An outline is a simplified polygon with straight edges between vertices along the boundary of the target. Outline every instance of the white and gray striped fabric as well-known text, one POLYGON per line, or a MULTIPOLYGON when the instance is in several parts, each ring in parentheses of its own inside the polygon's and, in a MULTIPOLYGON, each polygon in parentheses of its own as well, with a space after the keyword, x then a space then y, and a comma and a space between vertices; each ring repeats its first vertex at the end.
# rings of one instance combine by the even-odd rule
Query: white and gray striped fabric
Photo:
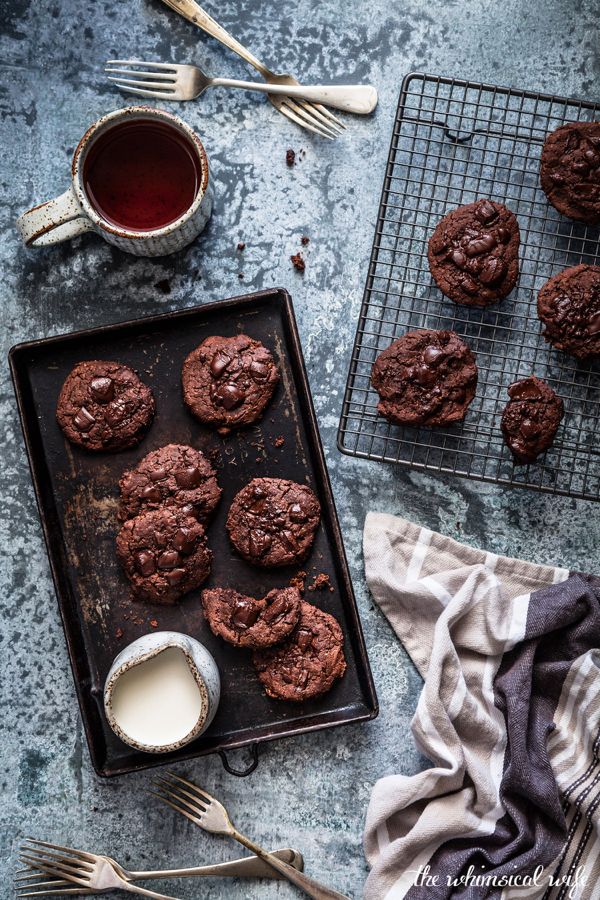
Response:
POLYGON ((364 554, 368 587, 425 680, 412 725, 414 740, 433 765, 415 776, 388 774, 375 784, 367 816, 364 848, 371 870, 365 889, 365 900, 441 900, 448 897, 472 900, 482 898, 563 900, 574 898, 600 898, 600 651, 600 581, 561 569, 498 556, 470 547, 394 516, 370 513, 364 529, 364 554))

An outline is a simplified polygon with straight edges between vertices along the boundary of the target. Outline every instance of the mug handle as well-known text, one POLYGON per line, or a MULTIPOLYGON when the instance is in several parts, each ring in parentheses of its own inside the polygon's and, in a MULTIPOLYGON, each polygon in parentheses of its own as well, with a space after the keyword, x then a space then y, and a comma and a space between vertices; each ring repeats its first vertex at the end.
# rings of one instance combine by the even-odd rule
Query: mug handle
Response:
POLYGON ((71 186, 62 195, 32 208, 20 215, 16 221, 16 226, 25 245, 29 247, 38 247, 56 244, 75 237, 85 232, 94 230, 93 225, 83 212, 71 186))

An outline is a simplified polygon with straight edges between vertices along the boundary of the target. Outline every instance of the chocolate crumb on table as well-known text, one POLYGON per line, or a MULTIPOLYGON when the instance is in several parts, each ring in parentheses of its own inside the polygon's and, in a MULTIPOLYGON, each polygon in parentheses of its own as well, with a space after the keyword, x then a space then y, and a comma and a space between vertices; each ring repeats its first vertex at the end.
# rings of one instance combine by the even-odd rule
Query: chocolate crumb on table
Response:
POLYGON ((159 290, 164 294, 171 294, 171 287, 170 282, 166 279, 162 279, 155 283, 155 287, 159 290))
POLYGON ((299 273, 303 273, 305 270, 305 261, 301 253, 297 253, 290 257, 292 263, 294 267, 299 273))
POLYGON ((301 242, 302 246, 306 246, 310 243, 310 239, 308 236, 304 235, 301 238, 301 242))
POLYGON ((274 446, 278 448, 282 447, 285 443, 285 439, 282 435, 278 435, 273 441, 274 446))
POLYGON ((289 148, 286 152, 286 162, 289 167, 291 167, 295 164, 295 160, 296 156, 294 149, 289 148))
POLYGON ((303 594, 305 590, 305 584, 307 576, 307 572, 303 570, 299 570, 289 581, 289 586, 297 588, 303 594))
POLYGON ((245 242, 240 241, 237 245, 237 250, 241 252, 241 251, 245 250, 246 245, 245 242))
POLYGON ((334 593, 334 589, 331 583, 328 574, 324 573, 319 573, 313 577, 313 583, 309 586, 308 590, 312 592, 319 590, 319 591, 328 590, 334 593))

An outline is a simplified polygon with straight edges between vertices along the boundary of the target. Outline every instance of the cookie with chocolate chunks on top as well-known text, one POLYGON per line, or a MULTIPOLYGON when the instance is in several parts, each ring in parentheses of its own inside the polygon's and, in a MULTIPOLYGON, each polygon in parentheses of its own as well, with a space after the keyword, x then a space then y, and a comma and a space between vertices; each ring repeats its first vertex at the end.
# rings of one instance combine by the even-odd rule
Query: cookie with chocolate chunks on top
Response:
POLYGON ((215 470, 201 451, 187 445, 170 444, 148 453, 133 469, 125 471, 119 482, 121 496, 119 510, 119 520, 124 521, 137 515, 144 510, 164 507, 177 507, 187 514, 195 517, 204 524, 209 520, 218 504, 222 493, 217 481, 215 470))
POLYGON ((475 395, 477 380, 477 368, 473 353, 455 332, 424 329, 407 333, 394 342, 377 357, 372 369, 371 382, 381 397, 376 410, 394 424, 438 426, 446 425, 463 419, 475 395))
POLYGON ((552 445, 557 431, 564 414, 564 405, 562 399, 541 379, 535 376, 531 376, 512 384, 508 388, 509 400, 502 415, 501 426, 505 442, 511 451, 516 463, 526 464, 534 461, 552 445))
POLYGON ((550 203, 562 214, 577 221, 593 224, 600 224, 600 122, 572 122, 559 127, 547 137, 542 150, 540 174, 541 185, 550 203))
POLYGON ((78 363, 68 375, 61 389, 57 403, 56 416, 59 425, 70 442, 95 452, 115 452, 134 446, 141 441, 152 421, 155 411, 155 403, 151 390, 132 369, 118 362, 99 360, 89 360, 78 363))
POLYGON ((346 668, 343 646, 343 635, 338 622, 333 616, 303 600, 298 624, 288 640, 278 646, 253 653, 253 660, 259 679, 270 697, 283 700, 301 702, 317 697, 329 691, 337 680, 343 676, 346 668))
POLYGON ((549 279, 539 292, 537 306, 538 315, 544 326, 543 337, 556 348, 571 354, 582 360, 600 356, 600 267, 582 264, 566 269, 549 279))
POLYGON ((170 509, 164 507, 156 510, 148 510, 125 522, 116 539, 117 555, 135 597, 152 603, 171 604, 185 594, 201 585, 211 572, 212 553, 207 546, 204 527, 193 517, 176 508, 170 509))
POLYGON ((232 589, 221 588, 207 589, 202 592, 202 603, 205 616, 213 633, 236 646, 255 649, 265 648, 279 643, 289 636, 299 620, 301 599, 300 591, 293 587, 272 590, 260 599, 246 596, 232 589))
POLYGON ((519 272, 519 262, 518 255, 520 235, 517 219, 511 211, 501 204, 488 199, 481 199, 473 203, 460 207, 447 214, 438 224, 428 244, 428 259, 432 276, 442 292, 456 303, 471 306, 484 307, 495 303, 510 293, 516 284, 519 272))
POLYGON ((260 419, 272 396, 279 379, 279 373, 272 354, 262 343, 241 333, 233 337, 212 336, 206 339, 188 355, 183 364, 182 379, 184 401, 192 413, 199 421, 216 428, 224 435, 232 429, 248 425, 260 419))
POLYGON ((230 508, 226 525, 231 542, 242 557, 249 562, 262 567, 278 567, 300 563, 309 555, 320 520, 320 504, 313 491, 307 486, 283 479, 271 478, 255 478, 235 496, 230 508))

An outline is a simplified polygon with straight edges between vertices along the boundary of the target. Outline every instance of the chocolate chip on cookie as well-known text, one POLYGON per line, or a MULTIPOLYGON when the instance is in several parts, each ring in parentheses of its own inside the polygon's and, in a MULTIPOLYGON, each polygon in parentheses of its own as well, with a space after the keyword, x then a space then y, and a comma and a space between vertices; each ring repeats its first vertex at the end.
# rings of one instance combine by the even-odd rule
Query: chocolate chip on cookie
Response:
POLYGON ((600 122, 572 122, 558 128, 547 137, 542 151, 540 175, 542 187, 550 202, 558 211, 574 220, 592 224, 600 224, 600 122))
POLYGON ((177 507, 205 524, 210 518, 219 502, 221 494, 213 467, 202 453, 191 446, 175 444, 169 444, 146 455, 134 469, 125 472, 119 482, 121 497, 119 509, 119 519, 124 521, 137 515, 144 510, 162 507, 177 507))
POLYGON ((206 339, 185 358, 182 373, 183 394, 185 402, 194 416, 202 422, 217 428, 220 433, 226 434, 232 429, 250 424, 260 419, 272 396, 279 379, 279 373, 271 353, 263 344, 245 335, 231 337, 212 336, 206 339))
POLYGON ((210 573, 212 555, 207 546, 204 528, 196 519, 177 508, 162 508, 143 512, 124 523, 116 539, 117 556, 131 585, 132 592, 137 598, 155 603, 172 604, 180 597, 201 585, 210 573))
POLYGON ((512 384, 508 388, 509 400, 502 415, 501 426, 505 441, 512 453, 516 463, 526 464, 534 461, 551 446, 564 413, 563 400, 542 380, 533 375, 512 384))
POLYGON ((600 356, 600 267, 582 264, 562 271, 548 280, 539 292, 537 304, 538 315, 544 326, 543 337, 557 349, 570 353, 580 359, 600 356))
POLYGON ((287 638, 298 622, 300 614, 301 594, 297 588, 288 587, 281 589, 274 589, 259 599, 246 596, 232 589, 220 589, 204 590, 202 594, 202 604, 206 618, 213 633, 230 643, 242 647, 256 649, 269 647, 279 643, 287 638))
POLYGON ((518 222, 513 213, 501 204, 488 199, 482 199, 471 204, 460 207, 446 215, 438 224, 428 244, 428 258, 432 276, 443 293, 457 303, 471 306, 484 307, 494 303, 506 296, 515 286, 519 272, 518 252, 520 237, 518 222))
POLYGON ((340 626, 334 617, 306 602, 302 602, 299 622, 289 639, 282 644, 253 654, 253 660, 258 676, 268 695, 272 698, 300 702, 319 696, 330 690, 336 680, 342 677, 346 669, 343 647, 343 636, 340 626))
POLYGON ((320 503, 310 487, 287 480, 272 478, 255 478, 234 497, 227 519, 227 528, 231 542, 243 558, 256 565, 267 567, 277 567, 300 563, 306 558, 312 546, 320 518, 320 503))
POLYGON ((421 330, 407 333, 393 343, 377 357, 372 369, 371 382, 381 397, 377 407, 379 413, 395 424, 439 426, 449 424, 463 419, 474 397, 477 383, 477 369, 473 353, 454 331, 421 330))
POLYGON ((155 410, 155 402, 150 388, 144 384, 133 370, 117 362, 94 360, 78 363, 66 378, 59 395, 56 413, 58 423, 68 440, 91 451, 119 451, 136 445, 143 437, 152 421, 155 410))

